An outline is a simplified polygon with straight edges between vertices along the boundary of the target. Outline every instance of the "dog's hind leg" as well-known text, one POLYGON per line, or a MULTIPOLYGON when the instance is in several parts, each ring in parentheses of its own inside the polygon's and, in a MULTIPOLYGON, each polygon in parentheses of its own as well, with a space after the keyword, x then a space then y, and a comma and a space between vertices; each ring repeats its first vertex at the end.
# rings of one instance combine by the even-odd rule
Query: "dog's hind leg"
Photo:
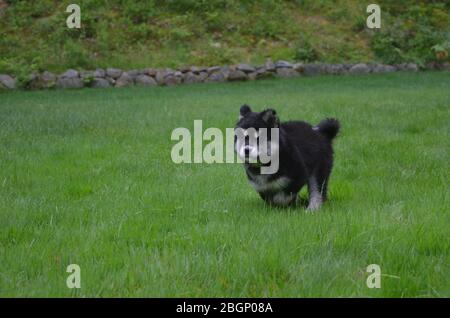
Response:
POLYGON ((320 169, 316 175, 317 185, 320 192, 322 196, 322 200, 324 203, 327 199, 328 182, 331 172, 331 165, 327 163, 327 164, 324 165, 322 169, 320 169))
POLYGON ((318 210, 322 206, 323 200, 322 191, 323 191, 322 187, 323 185, 318 183, 317 177, 313 175, 309 177, 308 181, 309 203, 307 209, 309 211, 314 211, 318 210))

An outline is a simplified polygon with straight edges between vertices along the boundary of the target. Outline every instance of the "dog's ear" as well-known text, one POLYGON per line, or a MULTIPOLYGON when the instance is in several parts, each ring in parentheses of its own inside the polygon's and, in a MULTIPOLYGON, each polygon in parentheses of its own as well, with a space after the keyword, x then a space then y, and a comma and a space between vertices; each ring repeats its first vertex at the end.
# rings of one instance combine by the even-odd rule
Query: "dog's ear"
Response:
POLYGON ((251 107, 246 104, 245 104, 240 107, 240 113, 239 120, 241 119, 249 113, 251 112, 251 107))
POLYGON ((269 127, 274 128, 278 128, 279 126, 279 119, 275 110, 273 109, 267 109, 260 113, 260 115, 263 121, 267 123, 269 127))

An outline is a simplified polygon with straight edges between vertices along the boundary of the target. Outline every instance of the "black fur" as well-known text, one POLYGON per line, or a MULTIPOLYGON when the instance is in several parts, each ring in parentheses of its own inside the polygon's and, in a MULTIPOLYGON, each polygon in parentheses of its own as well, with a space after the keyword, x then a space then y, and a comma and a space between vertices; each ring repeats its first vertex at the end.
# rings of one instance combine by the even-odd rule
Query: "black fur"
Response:
POLYGON ((319 208, 322 202, 326 199, 328 183, 333 164, 333 156, 332 141, 338 133, 340 126, 336 119, 326 119, 322 121, 315 127, 303 121, 292 121, 280 123, 276 111, 272 109, 267 109, 259 113, 253 112, 248 105, 243 105, 240 110, 240 117, 236 127, 245 129, 252 128, 253 129, 279 127, 279 171, 271 175, 261 175, 259 164, 244 163, 247 177, 263 199, 270 204, 285 206, 294 204, 301 189, 304 185, 308 185, 310 200, 309 209, 314 210, 319 208))
POLYGON ((328 119, 323 120, 316 126, 319 131, 320 132, 327 137, 330 141, 334 139, 338 132, 340 127, 339 123, 336 119, 330 118, 326 118, 328 119))

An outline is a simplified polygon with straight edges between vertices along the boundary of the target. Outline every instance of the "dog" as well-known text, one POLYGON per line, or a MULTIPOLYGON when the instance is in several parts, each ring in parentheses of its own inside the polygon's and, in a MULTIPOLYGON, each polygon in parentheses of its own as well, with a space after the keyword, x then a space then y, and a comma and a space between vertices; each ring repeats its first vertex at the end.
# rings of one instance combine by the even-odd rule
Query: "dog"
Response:
MULTIPOLYGON (((235 132, 238 127, 246 136, 248 131, 259 131, 264 128, 268 131, 278 128, 278 140, 271 139, 271 134, 267 134, 267 151, 271 156, 278 155, 278 171, 271 174, 262 174, 261 169, 266 164, 262 164, 260 158, 262 154, 260 145, 251 145, 247 137, 243 142, 235 136, 235 151, 243 162, 248 180, 264 201, 271 205, 285 207, 295 205, 299 192, 304 185, 308 185, 309 201, 307 211, 315 211, 319 209, 327 198, 327 187, 333 165, 333 153, 332 142, 340 130, 340 124, 337 119, 329 118, 322 121, 315 127, 304 121, 290 121, 281 123, 275 109, 266 109, 261 112, 253 112, 249 105, 241 105, 239 119, 235 127, 235 132)), ((259 137, 256 132, 255 139, 259 137)))

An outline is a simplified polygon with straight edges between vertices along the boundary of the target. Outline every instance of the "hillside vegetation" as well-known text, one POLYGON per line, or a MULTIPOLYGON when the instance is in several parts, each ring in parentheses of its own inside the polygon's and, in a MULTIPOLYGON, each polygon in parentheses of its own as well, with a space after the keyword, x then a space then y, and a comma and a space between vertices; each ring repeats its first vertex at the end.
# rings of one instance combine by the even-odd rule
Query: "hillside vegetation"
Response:
POLYGON ((68 68, 89 68, 112 66, 128 69, 152 66, 157 67, 175 67, 189 64, 212 65, 242 62, 260 63, 267 58, 303 61, 343 62, 364 61, 376 61, 388 63, 415 62, 421 65, 436 58, 432 48, 448 50, 450 34, 449 29, 449 5, 447 1, 377 1, 382 10, 382 27, 379 31, 366 29, 366 3, 352 0, 292 0, 288 1, 260 0, 157 0, 143 1, 121 0, 84 0, 77 1, 81 8, 81 29, 68 29, 65 22, 69 14, 64 11, 70 2, 51 0, 30 1, 14 0, 0 0, 0 73, 23 74, 44 69, 58 72, 68 68))

